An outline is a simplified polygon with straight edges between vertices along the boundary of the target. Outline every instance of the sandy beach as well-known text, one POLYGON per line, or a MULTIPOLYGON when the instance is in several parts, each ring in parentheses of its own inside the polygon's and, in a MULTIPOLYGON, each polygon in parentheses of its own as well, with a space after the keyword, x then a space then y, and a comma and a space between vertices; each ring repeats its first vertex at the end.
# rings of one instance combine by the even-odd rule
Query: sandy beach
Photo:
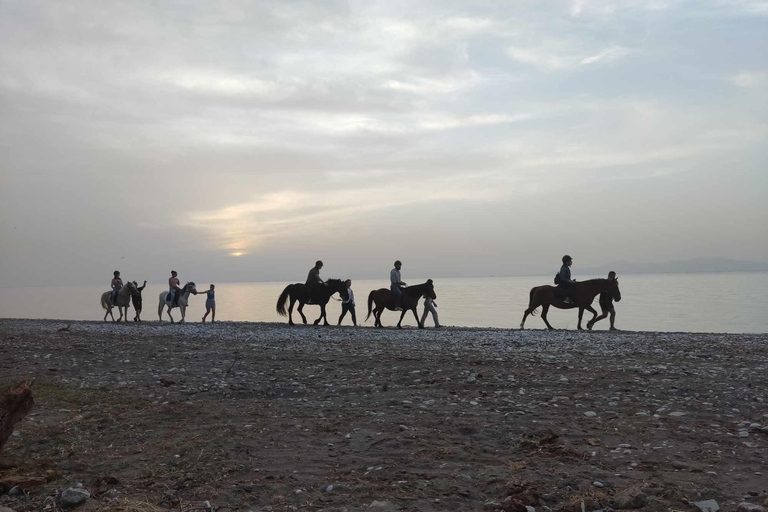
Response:
POLYGON ((214 325, 126 324, 40 320, 0 320, 0 385, 34 379, 35 407, 19 425, 0 456, 0 505, 20 511, 60 510, 60 492, 81 483, 91 496, 77 510, 355 511, 536 510, 568 511, 621 510, 695 510, 694 502, 714 499, 722 510, 734 510, 742 500, 762 505, 768 493, 768 335, 465 329, 417 330, 294 327, 279 324, 223 323, 214 325))

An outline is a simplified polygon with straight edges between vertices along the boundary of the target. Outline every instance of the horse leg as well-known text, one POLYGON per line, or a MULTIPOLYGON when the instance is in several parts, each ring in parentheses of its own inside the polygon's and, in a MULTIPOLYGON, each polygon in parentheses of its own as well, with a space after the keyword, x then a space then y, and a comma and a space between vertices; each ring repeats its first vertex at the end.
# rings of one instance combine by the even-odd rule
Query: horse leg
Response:
POLYGON ((322 305, 321 306, 321 317, 324 321, 324 326, 329 326, 329 322, 327 321, 326 312, 326 305, 324 304, 322 305))
POLYGON ((118 318, 117 323, 118 323, 122 320, 123 316, 123 308, 120 306, 118 306, 119 317, 118 318))
POLYGON ((181 317, 180 323, 185 323, 185 312, 186 308, 185 306, 181 306, 180 309, 181 314, 182 318, 181 317))
POLYGON ((380 309, 377 305, 377 307, 374 311, 374 316, 376 321, 375 323, 375 327, 377 327, 382 328, 383 326, 381 320, 381 315, 383 311, 383 308, 380 309))
POLYGON ((579 330, 583 330, 581 324, 584 311, 584 307, 579 307, 578 319, 577 328, 579 330))
POLYGON ((314 321, 313 325, 317 325, 319 324, 321 319, 323 319, 325 312, 325 306, 321 304, 320 305, 321 309, 320 313, 320 317, 314 321))
POLYGON ((401 323, 407 311, 407 309, 403 309, 401 313, 401 316, 399 321, 397 325, 398 329, 401 329, 401 323))
POLYGON ((288 308, 289 316, 289 325, 293 327, 294 323, 292 319, 292 314, 294 306, 296 300, 292 298, 290 300, 289 310, 288 308))
POLYGON ((107 320, 107 316, 108 316, 110 312, 110 308, 108 307, 107 307, 104 317, 103 321, 104 320, 105 321, 107 320))
POLYGON ((547 315, 550 305, 546 304, 542 306, 542 310, 541 317, 544 322, 549 330, 554 330, 554 329, 550 324, 547 319, 547 315))
POLYGON ((591 330, 597 322, 607 317, 608 313, 607 312, 603 312, 602 314, 596 317, 595 317, 587 323, 587 328, 591 330))
POLYGON ((306 317, 303 312, 303 308, 305 304, 304 302, 299 301, 299 305, 297 309, 297 312, 301 315, 303 323, 303 324, 307 325, 307 321, 306 317))
POLYGON ((421 322, 417 314, 416 307, 415 307, 411 310, 413 313, 415 318, 419 329, 424 329, 424 327, 423 322, 421 322))
POLYGON ((592 319, 587 322, 587 327, 590 331, 595 322, 598 315, 597 314, 596 310, 589 305, 584 308, 589 311, 593 314, 593 315, 592 319))
POLYGON ((174 319, 173 318, 171 313, 172 309, 172 306, 168 306, 168 308, 167 312, 170 319, 171 323, 175 323, 174 319))

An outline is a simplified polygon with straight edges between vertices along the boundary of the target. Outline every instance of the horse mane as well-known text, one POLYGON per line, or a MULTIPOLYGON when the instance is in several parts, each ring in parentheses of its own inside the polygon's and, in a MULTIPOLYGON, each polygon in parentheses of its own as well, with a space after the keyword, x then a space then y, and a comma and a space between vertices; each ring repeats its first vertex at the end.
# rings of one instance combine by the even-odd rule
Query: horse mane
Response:
POLYGON ((333 283, 341 283, 345 282, 340 279, 330 278, 326 280, 326 283, 330 284, 333 283))
POLYGON ((427 281, 427 282, 417 285, 407 287, 402 289, 404 294, 411 296, 418 295, 423 295, 424 291, 428 288, 431 280, 427 281))

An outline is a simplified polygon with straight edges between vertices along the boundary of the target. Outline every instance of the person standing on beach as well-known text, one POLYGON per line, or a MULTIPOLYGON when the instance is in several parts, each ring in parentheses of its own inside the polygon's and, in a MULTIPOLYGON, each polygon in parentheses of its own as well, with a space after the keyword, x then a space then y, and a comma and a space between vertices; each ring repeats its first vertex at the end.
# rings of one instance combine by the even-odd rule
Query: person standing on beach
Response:
POLYGON ((316 286, 319 285, 325 285, 325 283, 322 279, 319 274, 324 265, 322 261, 318 260, 313 268, 309 272, 307 277, 306 286, 307 293, 308 297, 308 304, 314 304, 313 298, 314 298, 316 286))
MULTIPOLYGON (((590 329, 594 324, 610 315, 610 330, 617 330, 614 325, 616 314, 613 302, 613 296, 608 292, 602 292, 599 297, 599 304, 602 311, 601 315, 596 318, 587 324, 590 329)), ((608 275, 608 280, 616 280, 616 274, 614 271, 610 271, 608 275)))
POLYGON ((391 290, 394 295, 395 311, 402 311, 402 300, 403 296, 402 287, 407 286, 405 282, 402 282, 400 268, 401 270, 402 264, 398 259, 394 264, 394 268, 390 271, 391 290))
POLYGON ((134 321, 141 321, 140 316, 142 309, 142 298, 141 293, 146 286, 147 282, 146 279, 142 286, 138 287, 136 280, 132 283, 136 286, 138 294, 131 296, 132 302, 135 310, 135 314, 134 321))
POLYGON ((348 311, 350 312, 354 327, 357 326, 356 319, 355 307, 354 294, 351 288, 352 281, 348 279, 345 282, 347 288, 348 298, 346 301, 342 301, 342 311, 338 321, 337 325, 341 325, 343 319, 348 311))
POLYGON ((120 277, 120 272, 116 270, 113 273, 113 278, 111 282, 111 290, 112 288, 111 300, 113 305, 117 305, 117 296, 123 285, 123 283, 120 277))
POLYGON ((423 296, 424 300, 424 310, 421 319, 421 325, 423 328, 428 313, 432 313, 433 320, 436 328, 440 327, 438 316, 436 309, 437 305, 429 295, 426 294, 423 296))
POLYGON ((205 323, 207 317, 210 312, 211 316, 211 323, 215 322, 216 305, 215 302, 215 285, 210 283, 210 287, 206 294, 206 312, 202 319, 202 323, 205 323))
POLYGON ((172 307, 178 307, 178 302, 180 294, 180 281, 177 277, 177 272, 174 270, 171 271, 171 276, 168 281, 169 283, 169 290, 172 295, 172 307))
POLYGON ((573 284, 576 282, 571 279, 571 275, 570 268, 572 264, 572 257, 566 254, 562 259, 562 265, 558 275, 558 279, 557 286, 561 293, 561 294, 565 296, 564 302, 568 304, 572 303, 573 284))

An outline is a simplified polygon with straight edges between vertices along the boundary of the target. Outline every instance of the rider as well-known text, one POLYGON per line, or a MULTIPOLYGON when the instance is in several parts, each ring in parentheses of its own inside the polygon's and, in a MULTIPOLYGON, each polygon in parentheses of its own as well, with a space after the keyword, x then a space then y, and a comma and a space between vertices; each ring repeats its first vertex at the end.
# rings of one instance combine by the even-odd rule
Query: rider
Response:
POLYGON ((111 286, 112 290, 111 295, 111 300, 114 306, 117 304, 117 297, 119 292, 123 285, 123 283, 120 277, 120 272, 116 270, 113 274, 114 276, 111 282, 111 286))
POLYGON ((313 299, 315 294, 316 286, 319 285, 325 285, 325 283, 320 277, 319 273, 323 266, 323 261, 318 260, 313 268, 309 272, 307 277, 306 286, 308 298, 310 304, 314 303, 313 299))
POLYGON ((565 297, 564 302, 568 304, 572 303, 573 299, 573 286, 575 282, 571 277, 570 267, 572 264, 572 257, 566 254, 562 259, 563 264, 558 274, 559 280, 557 287, 565 297))
POLYGON ((180 294, 180 281, 177 277, 177 272, 174 270, 171 271, 171 276, 168 281, 169 285, 169 290, 172 295, 172 307, 178 307, 178 302, 180 294))
POLYGON ((403 296, 402 287, 406 286, 406 283, 401 280, 401 275, 400 271, 402 264, 398 259, 394 264, 394 268, 390 271, 391 290, 394 295, 395 309, 397 311, 402 311, 402 300, 403 296))

